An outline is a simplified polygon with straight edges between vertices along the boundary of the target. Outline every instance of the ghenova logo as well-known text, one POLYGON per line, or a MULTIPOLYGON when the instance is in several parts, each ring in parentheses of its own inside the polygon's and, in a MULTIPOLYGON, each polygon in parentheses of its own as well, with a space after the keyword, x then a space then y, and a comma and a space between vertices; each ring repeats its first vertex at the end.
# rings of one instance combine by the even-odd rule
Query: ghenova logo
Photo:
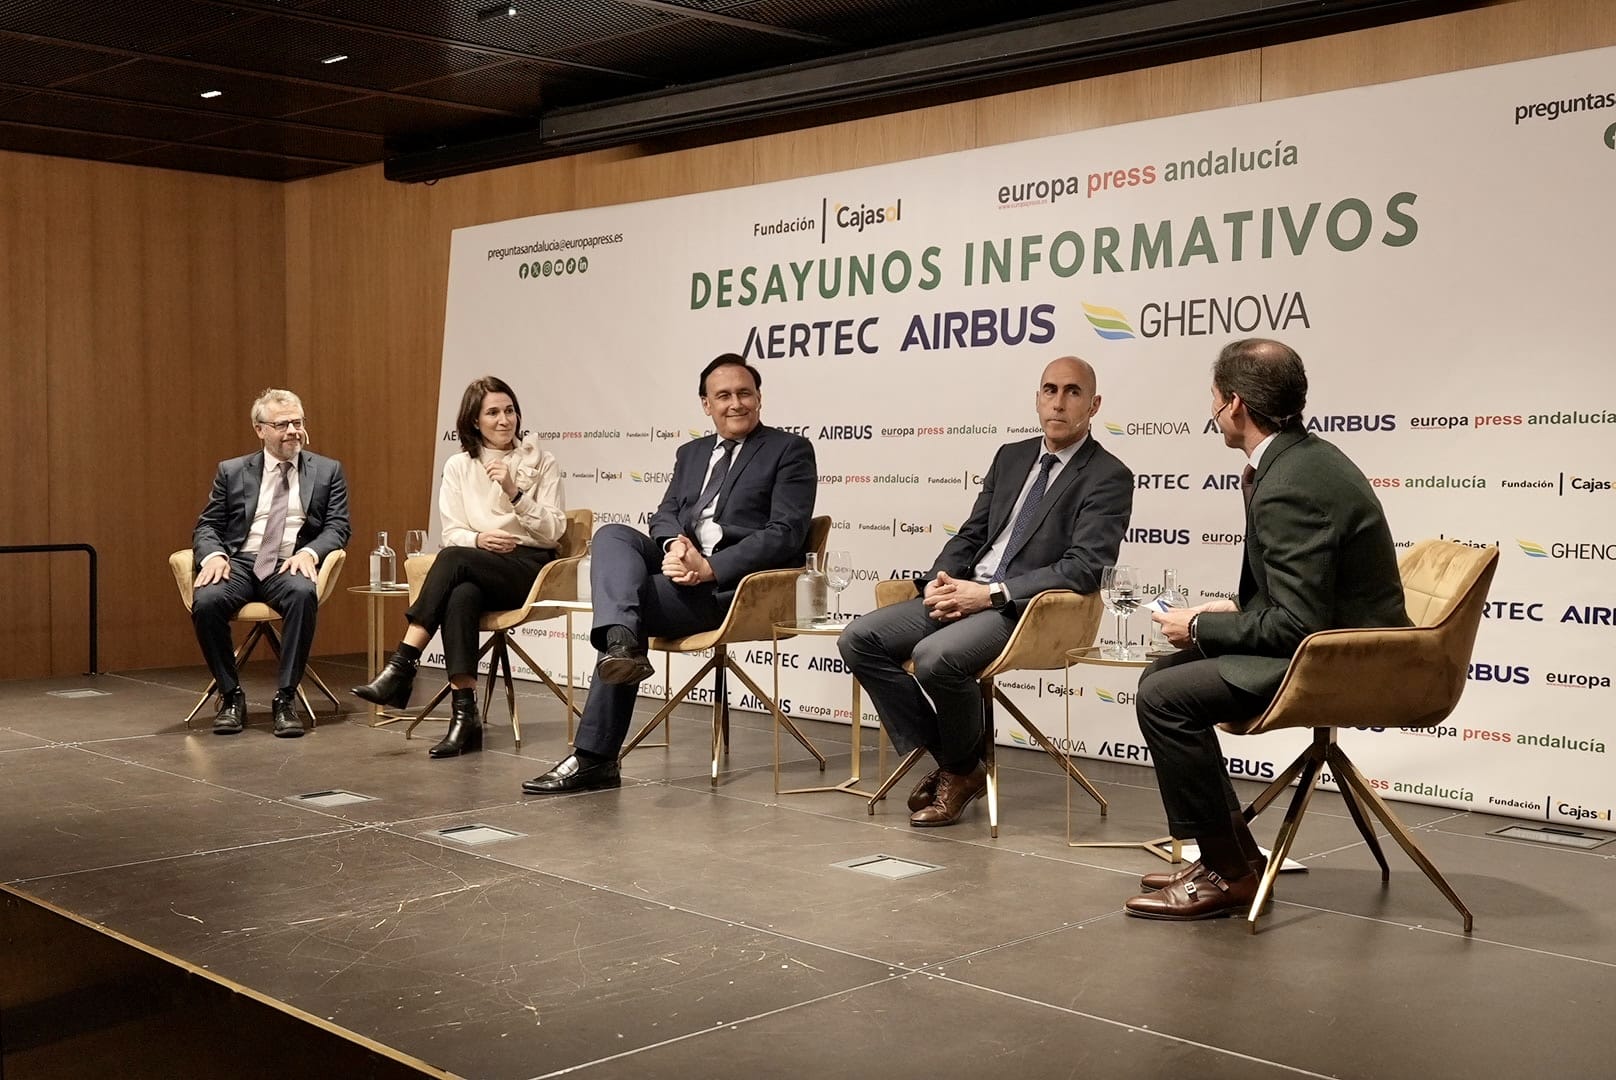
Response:
POLYGON ((1522 539, 1518 539, 1517 542, 1523 553, 1532 558, 1548 558, 1549 554, 1541 545, 1535 542, 1522 539))
POLYGON ((1123 313, 1115 308, 1080 302, 1086 318, 1099 337, 1106 340, 1130 340, 1135 338, 1134 330, 1123 313))
POLYGON ((517 271, 519 278, 524 279, 557 276, 566 276, 587 273, 590 261, 586 255, 562 259, 544 260, 518 264, 517 271))

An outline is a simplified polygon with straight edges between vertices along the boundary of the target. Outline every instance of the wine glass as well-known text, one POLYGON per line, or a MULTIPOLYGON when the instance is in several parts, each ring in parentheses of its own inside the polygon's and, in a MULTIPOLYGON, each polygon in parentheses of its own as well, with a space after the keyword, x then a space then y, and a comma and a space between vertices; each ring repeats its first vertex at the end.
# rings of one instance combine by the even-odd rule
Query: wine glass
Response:
POLYGON ((840 598, 843 590, 850 585, 853 579, 853 568, 849 550, 833 550, 826 553, 825 573, 827 585, 836 592, 836 610, 833 616, 826 621, 839 624, 847 620, 841 610, 840 598))
POLYGON ((1128 618, 1140 605, 1142 597, 1137 569, 1131 565, 1106 566, 1102 571, 1101 588, 1102 599, 1117 620, 1116 646, 1101 653, 1112 659, 1127 661, 1133 658, 1126 635, 1126 626, 1128 618))

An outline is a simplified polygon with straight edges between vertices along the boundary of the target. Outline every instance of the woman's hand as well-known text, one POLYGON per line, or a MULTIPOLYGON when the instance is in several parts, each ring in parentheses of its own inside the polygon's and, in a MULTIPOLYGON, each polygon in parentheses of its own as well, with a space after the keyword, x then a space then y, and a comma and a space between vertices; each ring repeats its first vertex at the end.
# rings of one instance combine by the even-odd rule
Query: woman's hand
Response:
POLYGON ((518 489, 514 473, 503 460, 482 460, 482 464, 489 478, 503 489, 508 498, 514 497, 518 489))
POLYGON ((516 549, 520 539, 513 534, 500 530, 493 530, 485 532, 478 532, 475 545, 480 549, 497 553, 510 553, 516 549))

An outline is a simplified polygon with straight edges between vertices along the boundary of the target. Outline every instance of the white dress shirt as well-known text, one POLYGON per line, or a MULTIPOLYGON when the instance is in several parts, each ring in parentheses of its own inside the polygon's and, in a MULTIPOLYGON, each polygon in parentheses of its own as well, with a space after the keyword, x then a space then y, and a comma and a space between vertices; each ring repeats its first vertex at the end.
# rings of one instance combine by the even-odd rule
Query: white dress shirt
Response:
MULTIPOLYGON (((710 557, 723 535, 722 525, 716 522, 715 517, 722 495, 721 491, 700 513, 697 520, 695 540, 703 555, 710 557)), ((724 453, 723 438, 715 440, 714 450, 703 478, 701 490, 705 490, 711 475, 724 453)), ((744 437, 735 441, 729 464, 729 470, 733 471, 745 441, 744 437)))
MULTIPOLYGON (((989 548, 976 565, 975 581, 982 584, 990 584, 1004 556, 1014 528, 1014 524, 1042 467, 1041 462, 1045 454, 1050 453, 1046 445, 1042 445, 1024 481, 1014 505, 1004 527, 989 548)), ((1045 496, 1054 484, 1056 478, 1090 437, 1086 434, 1083 439, 1055 453, 1058 461, 1051 467, 1046 486, 1045 496)))
MULTIPOLYGON (((239 553, 247 555, 256 555, 262 546, 274 495, 274 488, 280 481, 280 461, 265 450, 263 454, 262 476, 257 504, 247 537, 239 553)), ((285 527, 279 544, 278 559, 291 558, 296 540, 305 520, 306 513, 301 497, 298 463, 295 457, 290 463, 288 500, 285 527)), ((212 552, 203 560, 204 566, 215 557, 226 558, 225 552, 212 552)), ((310 547, 303 550, 314 554, 310 547)))

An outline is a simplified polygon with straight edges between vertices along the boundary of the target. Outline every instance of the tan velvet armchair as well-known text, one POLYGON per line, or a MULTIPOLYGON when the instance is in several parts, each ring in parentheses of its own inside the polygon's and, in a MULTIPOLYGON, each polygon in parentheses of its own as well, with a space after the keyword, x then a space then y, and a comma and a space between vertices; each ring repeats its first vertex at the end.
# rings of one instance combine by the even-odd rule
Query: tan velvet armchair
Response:
MULTIPOLYGON (((485 612, 479 621, 479 630, 490 635, 478 653, 478 661, 491 652, 480 715, 486 724, 497 676, 502 677, 516 748, 522 744, 510 655, 513 650, 542 682, 567 708, 568 736, 570 742, 574 717, 581 715, 569 697, 573 645, 569 635, 568 649, 569 690, 564 690, 516 641, 516 630, 527 623, 565 616, 565 609, 539 606, 543 601, 577 601, 577 571, 592 532, 594 516, 589 508, 577 508, 567 511, 568 525, 558 547, 558 556, 540 570, 523 605, 509 610, 485 612)), ((407 558, 405 568, 411 603, 416 599, 435 557, 429 554, 407 558)), ((431 700, 411 714, 406 739, 424 719, 447 719, 428 715, 449 694, 451 687, 447 680, 431 700)), ((400 720, 406 717, 390 714, 376 726, 400 720)))
MULTIPOLYGON (((276 656, 280 656, 280 638, 273 624, 280 622, 280 616, 264 602, 249 602, 236 613, 232 621, 250 624, 250 630, 234 656, 238 669, 249 660, 260 641, 266 641, 276 656)), ((168 562, 183 604, 188 612, 192 609, 196 571, 193 550, 185 549, 172 553, 168 562)), ((340 549, 331 553, 320 566, 316 580, 317 602, 321 608, 334 593, 347 554, 340 549)), ((312 679, 318 689, 328 698, 340 714, 341 703, 311 666, 305 666, 304 680, 312 679)), ((216 681, 211 679, 209 684, 185 720, 187 728, 217 690, 216 681)), ((313 727, 315 715, 301 684, 297 693, 313 727)))
POLYGON ((1314 741, 1244 811, 1249 821, 1266 809, 1292 781, 1300 778, 1248 917, 1252 932, 1293 841, 1321 770, 1328 765, 1348 810, 1380 867, 1383 881, 1389 881, 1388 865, 1364 811, 1368 809, 1462 916, 1465 933, 1473 929, 1470 912, 1404 826, 1336 742, 1340 727, 1421 728, 1433 727, 1453 713, 1465 686, 1468 666, 1498 558, 1497 548, 1479 549, 1445 540, 1423 540, 1408 551, 1399 564, 1412 628, 1326 630, 1307 636, 1293 657, 1275 699, 1261 715, 1246 723, 1222 725, 1231 734, 1248 735, 1286 728, 1311 728, 1314 741))
MULTIPOLYGON (((741 579, 722 624, 713 630, 678 638, 651 637, 648 648, 668 654, 701 652, 711 648, 713 654, 676 694, 668 696, 659 712, 626 742, 620 755, 626 757, 659 725, 665 725, 671 739, 671 713, 710 672, 715 674, 711 736, 711 786, 717 787, 720 763, 729 745, 729 715, 727 699, 727 673, 733 672, 760 702, 767 702, 776 721, 814 756, 823 772, 827 759, 727 652, 730 645, 773 640, 773 626, 795 620, 795 583, 799 568, 757 571, 741 579)), ((831 527, 830 516, 813 517, 805 551, 824 555, 831 527)), ((664 688, 668 687, 669 666, 665 663, 664 688)))
MULTIPOLYGON (((1096 801, 1103 817, 1107 811, 1107 801, 1069 758, 1033 723, 995 683, 996 677, 1014 670, 1063 670, 1067 665, 1067 651, 1093 644, 1104 611, 1099 594, 1078 594, 1065 590, 1047 590, 1030 598, 1002 652, 978 674, 986 731, 987 797, 991 838, 998 837, 998 782, 994 711, 995 700, 1010 712, 1029 737, 1061 766, 1064 772, 1096 801)), ((881 581, 876 586, 877 607, 883 607, 916 597, 913 579, 881 581)), ((868 802, 868 812, 873 815, 877 804, 926 753, 922 747, 909 752, 868 802)))

